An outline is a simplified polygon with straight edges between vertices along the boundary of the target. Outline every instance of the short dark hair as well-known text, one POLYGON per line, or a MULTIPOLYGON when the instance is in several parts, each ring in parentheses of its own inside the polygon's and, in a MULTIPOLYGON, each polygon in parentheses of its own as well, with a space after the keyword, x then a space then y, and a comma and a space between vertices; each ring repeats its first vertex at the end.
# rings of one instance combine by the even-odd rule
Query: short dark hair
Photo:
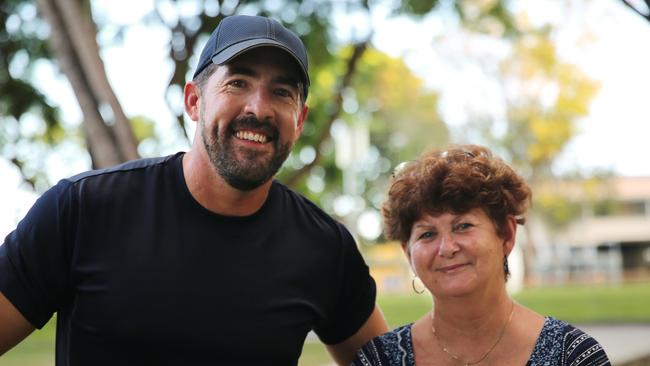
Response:
POLYGON ((507 218, 510 214, 517 218, 517 223, 524 224, 523 216, 530 205, 532 194, 531 190, 522 177, 488 149, 477 145, 457 145, 444 150, 434 150, 424 153, 418 160, 407 163, 400 169, 394 173, 386 200, 382 206, 385 234, 389 240, 399 240, 403 245, 407 243, 410 236, 413 223, 425 214, 437 215, 448 212, 458 214, 465 213, 475 208, 482 208, 493 222, 499 236, 504 238, 507 218))
POLYGON ((207 66, 198 74, 196 76, 193 80, 193 82, 197 85, 201 92, 203 92, 204 87, 207 81, 210 77, 216 70, 218 65, 214 64, 210 64, 207 66))

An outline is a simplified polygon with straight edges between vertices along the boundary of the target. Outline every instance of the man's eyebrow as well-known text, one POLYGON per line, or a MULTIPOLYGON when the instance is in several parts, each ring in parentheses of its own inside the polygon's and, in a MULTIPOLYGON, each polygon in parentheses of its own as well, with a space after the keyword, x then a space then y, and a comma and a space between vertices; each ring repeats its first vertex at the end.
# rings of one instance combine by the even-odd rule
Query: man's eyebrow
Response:
POLYGON ((258 76, 258 73, 253 69, 249 67, 239 65, 235 66, 236 65, 230 65, 227 69, 226 75, 228 76, 237 75, 242 75, 254 77, 258 76))

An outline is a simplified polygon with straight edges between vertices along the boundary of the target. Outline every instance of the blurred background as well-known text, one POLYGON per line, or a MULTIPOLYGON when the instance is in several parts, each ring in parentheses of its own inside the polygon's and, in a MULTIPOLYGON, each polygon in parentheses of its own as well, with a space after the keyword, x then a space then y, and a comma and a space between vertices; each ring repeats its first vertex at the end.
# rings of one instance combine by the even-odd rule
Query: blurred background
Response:
MULTIPOLYGON (((647 108, 650 88, 650 0, 436 0, 295 0, 238 1, 234 0, 2 0, 0 10, 0 236, 8 235, 40 194, 58 180, 88 169, 105 167, 136 158, 165 155, 189 148, 195 125, 183 115, 182 87, 191 77, 200 52, 209 35, 223 17, 232 14, 258 14, 275 18, 300 35, 309 51, 312 86, 309 95, 310 112, 303 134, 277 179, 309 197, 351 228, 379 286, 379 301, 392 327, 415 320, 431 306, 428 296, 411 293, 411 274, 398 245, 383 240, 379 210, 392 170, 400 163, 417 157, 424 149, 456 143, 478 143, 489 147, 517 169, 533 187, 534 203, 527 226, 519 228, 518 245, 510 260, 514 276, 507 285, 518 301, 539 311, 580 325, 602 342, 616 365, 650 365, 650 119, 647 108)), ((53 365, 53 321, 0 359, 0 365, 53 365)), ((321 365, 331 363, 316 338, 309 335, 300 365, 321 365)))

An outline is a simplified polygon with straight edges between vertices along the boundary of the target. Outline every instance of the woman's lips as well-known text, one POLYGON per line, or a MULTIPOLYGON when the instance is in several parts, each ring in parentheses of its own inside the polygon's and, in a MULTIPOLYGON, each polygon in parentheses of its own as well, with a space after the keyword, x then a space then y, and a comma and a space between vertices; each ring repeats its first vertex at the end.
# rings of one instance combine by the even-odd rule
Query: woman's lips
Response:
POLYGON ((460 264, 455 264, 442 267, 438 268, 438 271, 446 273, 451 273, 456 272, 460 270, 465 267, 469 263, 458 263, 460 264))

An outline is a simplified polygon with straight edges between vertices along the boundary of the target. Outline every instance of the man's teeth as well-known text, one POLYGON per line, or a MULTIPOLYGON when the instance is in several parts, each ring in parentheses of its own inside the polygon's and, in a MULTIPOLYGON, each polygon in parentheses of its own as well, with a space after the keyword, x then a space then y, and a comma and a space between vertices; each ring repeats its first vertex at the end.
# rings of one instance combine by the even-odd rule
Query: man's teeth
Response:
POLYGON ((265 135, 251 132, 249 131, 239 131, 236 133, 236 137, 240 139, 258 142, 259 143, 265 143, 267 142, 267 138, 265 135))

